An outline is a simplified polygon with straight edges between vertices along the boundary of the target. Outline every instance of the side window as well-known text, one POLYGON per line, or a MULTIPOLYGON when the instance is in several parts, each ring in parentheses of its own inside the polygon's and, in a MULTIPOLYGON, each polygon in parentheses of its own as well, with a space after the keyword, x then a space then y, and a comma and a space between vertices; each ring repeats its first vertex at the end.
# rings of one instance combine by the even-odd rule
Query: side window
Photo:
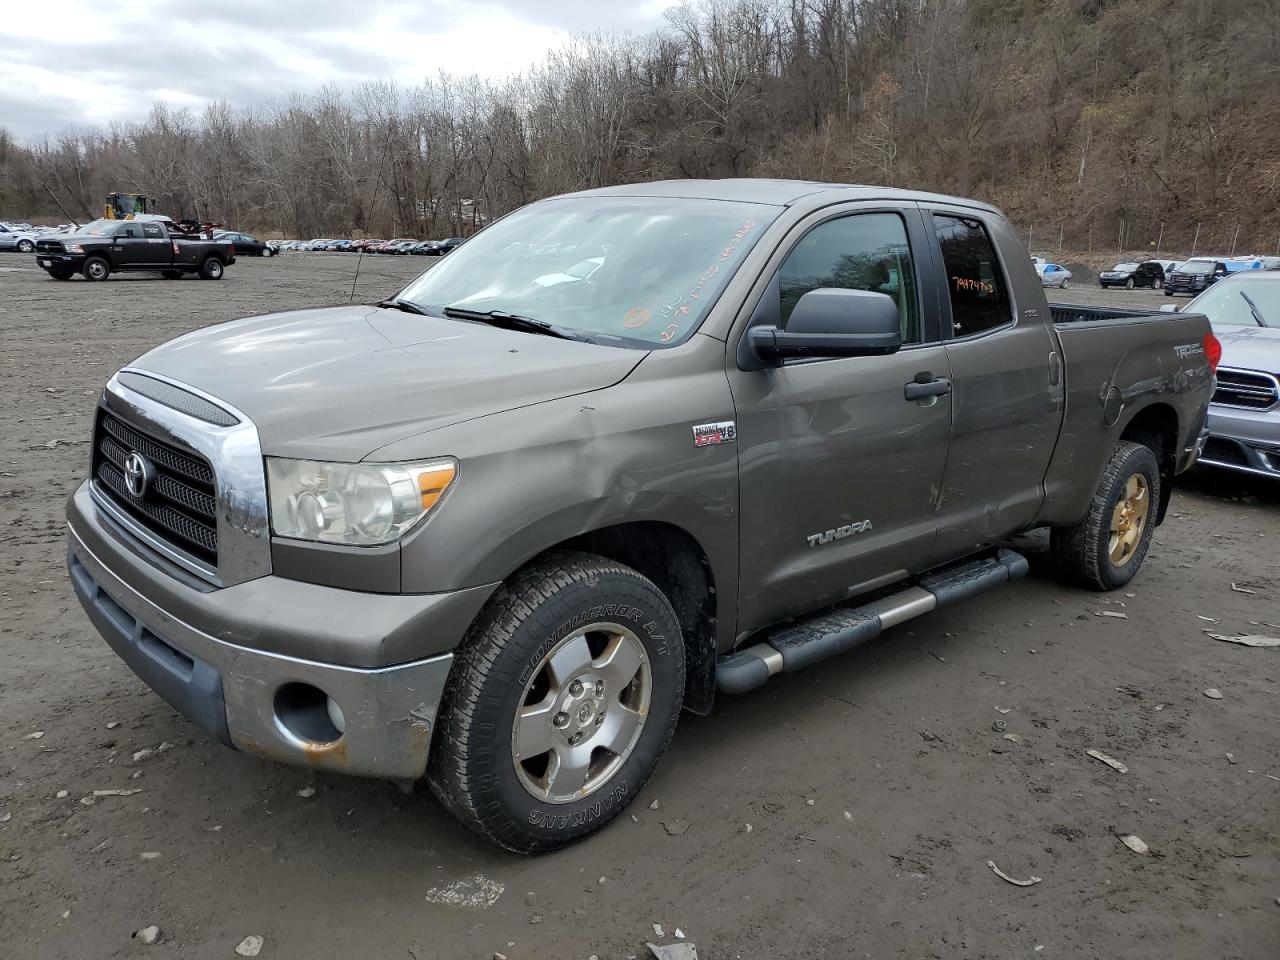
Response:
POLYGON ((141 239, 141 231, 138 225, 134 224, 128 224, 116 230, 115 239, 141 239))
POLYGON ((160 226, 155 223, 144 223, 142 226, 144 237, 149 238, 162 238, 163 234, 160 226))
POLYGON ((785 328, 795 305, 804 294, 818 288, 838 288, 864 290, 883 293, 893 298, 898 305, 903 344, 922 340, 915 274, 904 221, 897 213, 867 213, 846 216, 823 223, 809 231, 793 248, 779 269, 780 325, 785 328))
POLYGON ((1006 284, 1001 272, 992 243, 983 224, 979 220, 935 213, 933 219, 946 270, 952 313, 954 336, 958 338, 971 335, 1010 323, 1013 317, 1006 284))

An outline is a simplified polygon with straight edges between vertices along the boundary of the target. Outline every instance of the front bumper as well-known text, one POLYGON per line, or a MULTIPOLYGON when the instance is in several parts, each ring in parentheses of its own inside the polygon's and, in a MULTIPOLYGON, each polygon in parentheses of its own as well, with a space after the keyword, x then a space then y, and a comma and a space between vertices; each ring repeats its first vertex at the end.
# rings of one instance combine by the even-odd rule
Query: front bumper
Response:
POLYGON ((1209 439, 1199 460, 1201 464, 1280 480, 1280 410, 1256 411, 1210 404, 1208 416, 1209 439))
POLYGON ((472 596, 460 607, 457 594, 387 597, 299 583, 272 576, 221 589, 202 588, 155 569, 153 577, 169 579, 170 603, 148 583, 136 583, 145 548, 130 542, 92 502, 85 485, 73 495, 68 512, 68 566, 75 592, 94 626, 135 673, 178 710, 223 744, 275 761, 366 776, 413 780, 425 773, 433 727, 453 658, 452 652, 372 669, 317 661, 259 647, 267 638, 277 647, 283 631, 300 637, 359 637, 396 628, 387 616, 419 630, 449 632, 448 641, 436 636, 436 644, 452 646, 461 638, 462 609, 472 607, 472 596), (344 720, 341 734, 328 722, 323 696, 310 695, 317 690, 334 700, 344 720), (265 604, 276 620, 250 626, 265 604), (171 611, 199 612, 186 620, 171 611))
POLYGON ((80 272, 83 268, 86 258, 86 254, 47 253, 36 251, 37 265, 48 271, 59 271, 80 272))

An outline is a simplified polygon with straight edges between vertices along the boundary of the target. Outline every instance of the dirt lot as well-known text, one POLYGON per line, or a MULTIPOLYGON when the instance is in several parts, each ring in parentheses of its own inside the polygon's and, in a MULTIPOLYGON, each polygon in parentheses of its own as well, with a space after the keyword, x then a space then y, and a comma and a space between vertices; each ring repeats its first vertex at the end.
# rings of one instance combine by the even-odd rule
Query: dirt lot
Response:
MULTIPOLYGON (((642 954, 660 922, 670 943, 678 926, 706 958, 1276 958, 1280 936, 1280 652, 1212 641, 1202 631, 1280 633, 1280 493, 1220 478, 1192 478, 1177 494, 1145 568, 1127 591, 1104 597, 1058 586, 1031 540, 1032 579, 901 627, 852 654, 719 704, 711 718, 684 718, 670 754, 631 812, 592 840, 559 854, 529 860, 494 852, 454 824, 427 793, 273 765, 214 745, 136 680, 93 632, 71 594, 63 566, 63 499, 86 471, 89 414, 105 377, 150 345, 206 323, 273 310, 346 301, 356 260, 344 255, 309 254, 238 263, 221 283, 133 278, 54 284, 20 255, 0 255, 0 423, 0 591, 6 615, 0 628, 0 927, 6 955, 31 959, 120 957, 229 958, 246 934, 265 937, 262 958, 618 958, 642 954), (453 885, 482 877, 503 888, 490 907, 438 904, 453 885), (988 858, 1015 877, 1044 879, 1024 889, 995 877, 988 858), (1096 747, 1128 764, 1125 775, 1084 754, 1096 747), (1146 856, 1130 852, 1117 837, 1134 833, 1151 846, 1146 856), (155 923, 161 942, 143 947, 130 934, 155 923), (141 791, 84 802, 102 788, 141 791)), ((366 257, 356 298, 378 299, 425 265, 420 258, 366 257)), ((1063 299, 1158 304, 1162 296, 1072 288, 1063 299)))

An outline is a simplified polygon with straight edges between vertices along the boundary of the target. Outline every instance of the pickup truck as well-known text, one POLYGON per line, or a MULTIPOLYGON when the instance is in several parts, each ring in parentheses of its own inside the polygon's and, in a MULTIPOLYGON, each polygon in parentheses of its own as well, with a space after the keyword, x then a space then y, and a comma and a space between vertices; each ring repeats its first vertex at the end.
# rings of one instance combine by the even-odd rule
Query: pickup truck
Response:
POLYGON ((171 229, 165 221, 157 219, 127 221, 100 219, 81 226, 69 235, 37 240, 35 247, 37 262, 54 280, 69 280, 77 271, 90 281, 103 281, 116 271, 158 271, 167 279, 181 279, 186 273, 194 273, 207 280, 221 280, 226 266, 235 262, 235 251, 230 241, 195 239, 171 229))
POLYGON ((717 693, 741 693, 852 648, 903 622, 1025 575, 1028 561, 1005 544, 1010 535, 1045 527, 1063 575, 1091 589, 1117 589, 1135 575, 1165 514, 1174 478, 1196 461, 1220 348, 1203 316, 1050 307, 1027 253, 998 209, 971 200, 882 188, 761 180, 672 181, 601 189, 536 202, 497 221, 387 301, 264 316, 201 329, 152 350, 110 378, 95 411, 90 476, 68 499, 69 574, 85 611, 108 643, 144 681, 218 741, 263 758, 413 784, 424 778, 447 809, 488 840, 522 853, 555 849, 599 829, 637 796, 672 737, 681 709, 707 714, 717 693), (573 283, 539 284, 536 279, 598 257, 599 267, 573 283))

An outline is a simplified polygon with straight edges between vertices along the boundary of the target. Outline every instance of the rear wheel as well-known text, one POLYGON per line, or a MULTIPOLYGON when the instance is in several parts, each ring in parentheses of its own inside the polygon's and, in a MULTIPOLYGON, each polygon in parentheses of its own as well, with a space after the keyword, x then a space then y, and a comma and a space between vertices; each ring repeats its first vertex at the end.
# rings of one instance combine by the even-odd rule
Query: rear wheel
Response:
POLYGON ((1069 279, 1063 279, 1060 284, 1060 289, 1067 289, 1069 284, 1069 279))
POLYGON ((1150 447, 1122 440, 1113 452, 1091 501, 1089 511, 1081 521, 1069 527, 1055 528, 1052 532, 1052 550, 1061 571, 1077 583, 1098 590, 1113 590, 1129 582, 1140 567, 1148 551, 1153 534, 1161 491, 1161 479, 1158 462, 1150 447))
POLYGON ((566 553, 520 572, 501 587, 458 651, 438 724, 428 776, 434 793, 449 810, 475 832, 512 851, 531 853, 560 848, 602 827, 631 801, 647 781, 674 732, 684 696, 684 655, 679 626, 669 602, 653 583, 629 567, 586 553, 566 553))
POLYGON ((200 269, 200 278, 206 280, 220 280, 223 276, 224 269, 221 261, 216 258, 211 256, 205 260, 200 269))
POLYGON ((82 273, 86 280, 97 282, 106 280, 109 276, 111 271, 108 262, 104 259, 100 257, 91 257, 83 264, 82 273))

